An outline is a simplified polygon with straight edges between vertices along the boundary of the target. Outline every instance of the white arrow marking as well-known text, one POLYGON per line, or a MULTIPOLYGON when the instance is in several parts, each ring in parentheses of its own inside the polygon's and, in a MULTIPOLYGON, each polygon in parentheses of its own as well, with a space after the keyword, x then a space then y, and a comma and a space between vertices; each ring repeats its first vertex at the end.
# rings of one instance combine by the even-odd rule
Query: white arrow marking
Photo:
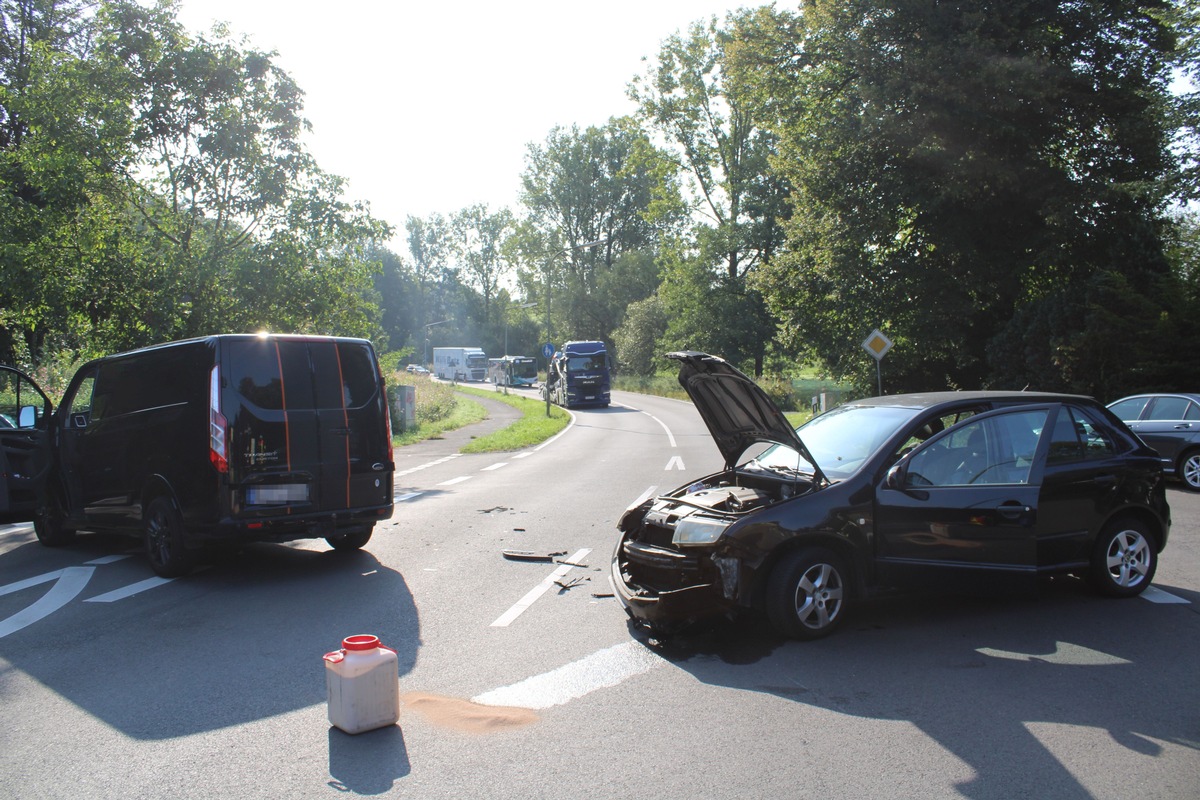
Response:
POLYGON ((684 463, 681 457, 677 455, 672 457, 665 468, 668 471, 673 469, 677 469, 682 471, 685 470, 684 463))
POLYGON ((0 594, 6 594, 52 580, 56 581, 49 591, 30 606, 0 622, 0 638, 20 630, 49 615, 75 598, 85 587, 94 571, 95 567, 68 567, 58 571, 0 587, 0 594))

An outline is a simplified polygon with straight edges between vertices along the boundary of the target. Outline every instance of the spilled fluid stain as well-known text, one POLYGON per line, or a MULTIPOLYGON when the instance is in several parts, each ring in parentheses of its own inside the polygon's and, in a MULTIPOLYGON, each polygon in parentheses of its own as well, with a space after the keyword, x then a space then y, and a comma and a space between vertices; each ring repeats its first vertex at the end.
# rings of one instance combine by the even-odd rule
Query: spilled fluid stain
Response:
POLYGON ((400 699, 403 710, 416 712, 435 725, 473 734, 493 733, 523 727, 539 720, 539 715, 529 708, 486 706, 463 699, 418 692, 408 692, 401 695, 400 699))

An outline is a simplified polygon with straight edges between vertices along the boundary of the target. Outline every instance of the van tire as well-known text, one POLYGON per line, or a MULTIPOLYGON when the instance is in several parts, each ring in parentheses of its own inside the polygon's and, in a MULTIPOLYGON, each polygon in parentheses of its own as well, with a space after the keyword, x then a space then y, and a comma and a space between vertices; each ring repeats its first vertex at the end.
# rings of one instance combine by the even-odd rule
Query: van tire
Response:
POLYGON ((342 551, 359 550, 369 542, 373 532, 373 524, 352 531, 334 536, 326 537, 327 543, 335 550, 342 551))
POLYGON ((164 496, 160 496, 153 499, 148 506, 144 523, 144 542, 147 556, 155 573, 164 578, 174 578, 188 574, 194 566, 193 554, 188 551, 184 542, 184 528, 180 514, 170 499, 164 496))
POLYGON ((38 508, 34 521, 34 528, 37 538, 42 545, 49 547, 58 547, 69 543, 75 539, 75 530, 66 526, 65 515, 61 498, 60 491, 51 485, 47 490, 45 505, 38 508))

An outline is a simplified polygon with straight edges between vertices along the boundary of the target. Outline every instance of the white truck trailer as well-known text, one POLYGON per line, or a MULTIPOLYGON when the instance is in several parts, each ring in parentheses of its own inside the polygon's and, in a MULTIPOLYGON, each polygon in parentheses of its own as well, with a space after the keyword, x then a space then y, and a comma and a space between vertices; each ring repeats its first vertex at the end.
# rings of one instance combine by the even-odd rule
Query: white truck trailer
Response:
POLYGON ((488 372, 488 359, 486 354, 480 347, 434 347, 433 352, 434 376, 445 380, 464 381, 486 381, 488 372))

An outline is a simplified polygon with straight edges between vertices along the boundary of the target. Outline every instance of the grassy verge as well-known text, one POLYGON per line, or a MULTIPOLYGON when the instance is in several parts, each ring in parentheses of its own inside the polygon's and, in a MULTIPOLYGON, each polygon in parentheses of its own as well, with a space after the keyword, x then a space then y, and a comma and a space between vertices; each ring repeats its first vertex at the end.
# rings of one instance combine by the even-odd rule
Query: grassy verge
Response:
POLYGON ((468 398, 458 398, 453 411, 447 416, 439 420, 422 422, 412 429, 393 436, 393 447, 401 447, 429 439, 438 438, 441 434, 485 419, 488 411, 482 404, 468 398))
POLYGON ((457 393, 484 397, 505 403, 522 412, 521 418, 505 428, 490 435, 474 439, 461 450, 465 453, 476 453, 518 450, 541 443, 564 429, 570 420, 570 415, 562 408, 552 405, 550 418, 546 416, 546 406, 544 400, 533 400, 522 396, 477 389, 459 385, 457 393))

